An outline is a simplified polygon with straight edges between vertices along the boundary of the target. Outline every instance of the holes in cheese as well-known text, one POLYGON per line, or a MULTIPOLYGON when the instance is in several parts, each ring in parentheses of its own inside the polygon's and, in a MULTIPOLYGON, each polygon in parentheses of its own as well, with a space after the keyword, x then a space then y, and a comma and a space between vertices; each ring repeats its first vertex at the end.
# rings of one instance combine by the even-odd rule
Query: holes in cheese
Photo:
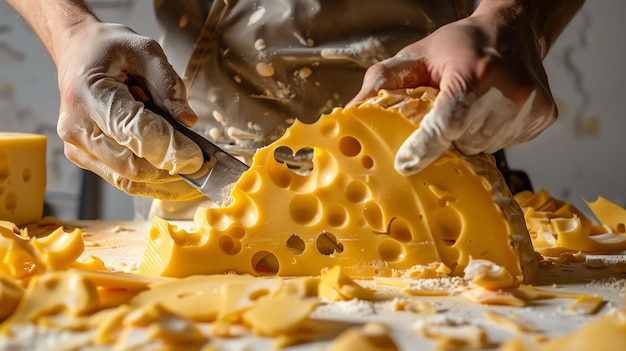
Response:
POLYGON ((290 253, 294 255, 301 255, 304 251, 305 247, 305 243, 302 239, 302 238, 295 234, 294 234, 288 238, 286 244, 286 246, 289 252, 290 253))
POLYGON ((185 231, 158 217, 154 217, 145 255, 139 269, 142 274, 177 276, 230 272, 285 276, 315 276, 328 267, 340 265, 347 275, 357 278, 388 276, 415 266, 440 262, 451 269, 451 274, 460 276, 471 259, 487 259, 504 268, 513 278, 512 284, 532 278, 536 268, 536 261, 522 213, 489 155, 465 156, 452 149, 422 172, 410 177, 401 176, 393 167, 394 155, 401 144, 419 124, 420 119, 429 109, 436 91, 425 88, 408 91, 381 92, 379 96, 357 107, 346 109, 337 108, 313 124, 295 123, 280 140, 256 152, 251 166, 232 189, 232 204, 223 208, 199 208, 195 214, 193 230, 185 231))
POLYGON ((274 152, 274 159, 279 163, 287 165, 288 168, 297 174, 301 175, 305 175, 309 174, 312 170, 313 148, 305 148, 301 149, 294 153, 290 147, 286 146, 282 146, 277 148, 274 152))
POLYGON ((337 238, 332 233, 323 233, 318 236, 316 242, 316 246, 320 254, 329 256, 335 253, 339 253, 343 252, 343 244, 337 242, 337 238))

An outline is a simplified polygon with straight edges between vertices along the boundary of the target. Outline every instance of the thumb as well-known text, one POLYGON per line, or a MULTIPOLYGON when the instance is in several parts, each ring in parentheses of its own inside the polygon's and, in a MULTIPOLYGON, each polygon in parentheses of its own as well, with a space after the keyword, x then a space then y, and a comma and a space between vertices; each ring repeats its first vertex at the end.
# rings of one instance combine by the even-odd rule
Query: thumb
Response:
POLYGON ((469 106, 465 101, 465 91, 459 88, 464 84, 449 84, 452 80, 443 78, 441 82, 440 91, 435 100, 432 108, 424 117, 419 126, 404 142, 396 153, 394 167, 400 174, 408 176, 419 172, 438 158, 451 146, 452 142, 459 138, 467 128, 469 122, 466 117, 469 106))

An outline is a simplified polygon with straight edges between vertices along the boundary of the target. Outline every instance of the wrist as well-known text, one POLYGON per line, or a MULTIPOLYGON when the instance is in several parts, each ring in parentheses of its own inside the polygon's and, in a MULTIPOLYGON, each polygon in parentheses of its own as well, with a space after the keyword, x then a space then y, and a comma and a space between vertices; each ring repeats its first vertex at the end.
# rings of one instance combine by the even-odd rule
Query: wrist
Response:
POLYGON ((548 50, 549 44, 546 38, 545 27, 541 25, 541 22, 536 14, 537 9, 533 1, 517 0, 483 0, 471 17, 484 28, 489 41, 493 44, 494 47, 499 47, 498 42, 506 42, 507 36, 523 33, 530 34, 526 38, 532 38, 531 42, 541 56, 544 57, 548 50))
POLYGON ((547 52, 567 25, 586 1, 582 0, 482 0, 478 7, 472 16, 490 16, 497 21, 497 23, 502 29, 502 26, 519 30, 527 30, 533 35, 537 47, 542 58, 546 56, 547 52))

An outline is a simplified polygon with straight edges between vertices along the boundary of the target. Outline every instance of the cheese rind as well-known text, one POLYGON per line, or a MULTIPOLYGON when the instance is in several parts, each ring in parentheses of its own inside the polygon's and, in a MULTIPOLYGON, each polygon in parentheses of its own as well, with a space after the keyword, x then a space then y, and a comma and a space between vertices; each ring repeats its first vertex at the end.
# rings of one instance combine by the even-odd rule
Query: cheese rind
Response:
POLYGON ((5 220, 21 225, 38 220, 42 217, 46 183, 46 136, 42 135, 23 133, 0 132, 0 220, 5 220))
POLYGON ((404 140, 418 127, 419 120, 430 107, 435 92, 431 89, 418 89, 407 92, 382 92, 380 96, 357 107, 345 109, 337 108, 314 124, 306 125, 297 121, 277 142, 257 151, 250 169, 239 180, 232 191, 233 202, 226 208, 201 208, 196 211, 193 230, 185 231, 158 217, 154 217, 145 256, 138 271, 143 274, 181 276, 227 272, 287 276, 317 275, 326 268, 339 265, 347 275, 356 279, 389 276, 414 266, 440 262, 451 268, 452 275, 460 275, 471 259, 487 259, 503 267, 514 277, 513 284, 532 279, 536 272, 535 256, 520 208, 513 199, 491 156, 483 154, 469 157, 451 149, 423 171, 410 177, 402 176, 393 169, 394 155, 404 140), (289 150, 296 156, 312 149, 313 169, 295 169, 297 165, 282 161, 275 156, 278 149, 289 150))

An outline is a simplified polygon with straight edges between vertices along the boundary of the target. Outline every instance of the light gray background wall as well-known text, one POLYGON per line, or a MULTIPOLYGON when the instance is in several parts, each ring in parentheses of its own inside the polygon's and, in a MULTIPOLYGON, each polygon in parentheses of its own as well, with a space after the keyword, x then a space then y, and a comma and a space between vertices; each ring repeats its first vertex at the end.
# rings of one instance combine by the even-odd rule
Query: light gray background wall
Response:
MULTIPOLYGON (((529 174, 535 188, 548 190, 556 197, 571 203, 589 214, 582 198, 593 201, 600 195, 626 207, 626 117, 623 108, 626 98, 626 46, 624 14, 626 10, 626 2, 619 0, 588 0, 583 8, 566 29, 545 60, 552 90, 558 104, 560 116, 556 124, 534 140, 508 151, 509 162, 512 168, 524 170, 529 174)), ((56 135, 56 121, 59 103, 55 69, 46 53, 30 30, 9 5, 2 1, 0 5, 0 130, 44 133, 48 135, 48 187, 46 200, 54 209, 53 215, 63 219, 77 219, 79 209, 81 171, 64 157, 62 144, 56 135)), ((141 34, 158 38, 158 32, 152 9, 152 0, 93 0, 88 1, 103 20, 127 24, 141 34)), ((99 187, 101 202, 97 213, 100 219, 121 220, 133 218, 132 198, 103 182, 99 187)))

